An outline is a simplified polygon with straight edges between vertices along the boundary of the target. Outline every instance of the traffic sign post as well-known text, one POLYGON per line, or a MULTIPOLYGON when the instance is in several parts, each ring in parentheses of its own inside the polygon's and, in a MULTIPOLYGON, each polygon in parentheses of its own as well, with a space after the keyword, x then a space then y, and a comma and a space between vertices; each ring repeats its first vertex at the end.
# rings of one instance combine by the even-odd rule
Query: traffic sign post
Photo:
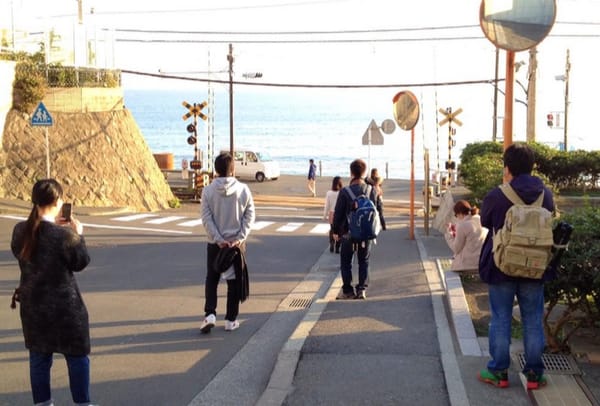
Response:
POLYGON ((452 159, 452 149, 455 145, 455 141, 452 137, 456 135, 456 129, 452 127, 452 123, 457 123, 455 124, 462 127, 462 122, 455 117, 459 114, 464 110, 460 108, 453 112, 451 107, 449 107, 445 110, 440 108, 439 111, 441 113, 446 117, 439 122, 439 126, 444 126, 442 125, 448 124, 448 160, 446 161, 445 168, 448 172, 447 180, 447 184, 449 187, 452 183, 452 179, 456 168, 456 163, 452 159))
MULTIPOLYGON (((193 105, 183 100, 182 105, 188 109, 188 112, 182 116, 183 120, 186 120, 193 117, 193 124, 189 124, 186 128, 189 134, 187 141, 189 145, 194 145, 194 158, 190 163, 190 167, 195 171, 194 182, 193 186, 196 191, 196 197, 197 199, 201 184, 198 181, 198 176, 199 172, 202 167, 202 162, 199 156, 199 151, 197 145, 198 136, 197 135, 197 116, 204 120, 208 119, 206 115, 202 113, 202 109, 207 106, 206 100, 199 104, 195 103, 193 105)), ((209 161, 213 157, 208 157, 209 161)))
POLYGON ((48 127, 53 126, 53 121, 52 117, 49 112, 46 108, 42 101, 40 102, 31 117, 31 124, 33 127, 40 126, 44 127, 45 140, 46 154, 46 177, 50 179, 50 155, 49 140, 48 127))

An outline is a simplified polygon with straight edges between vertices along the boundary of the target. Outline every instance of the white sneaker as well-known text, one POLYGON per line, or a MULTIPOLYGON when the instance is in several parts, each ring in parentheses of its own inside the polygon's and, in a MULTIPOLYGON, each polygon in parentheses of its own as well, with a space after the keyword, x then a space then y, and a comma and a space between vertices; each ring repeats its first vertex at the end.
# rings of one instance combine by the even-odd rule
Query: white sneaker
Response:
POLYGON ((211 329, 215 326, 216 318, 217 317, 213 314, 209 314, 204 320, 202 324, 200 329, 202 333, 210 333, 211 329))
POLYGON ((240 326, 240 324, 237 320, 233 321, 228 321, 227 319, 225 326, 225 330, 228 331, 232 331, 238 329, 240 326))

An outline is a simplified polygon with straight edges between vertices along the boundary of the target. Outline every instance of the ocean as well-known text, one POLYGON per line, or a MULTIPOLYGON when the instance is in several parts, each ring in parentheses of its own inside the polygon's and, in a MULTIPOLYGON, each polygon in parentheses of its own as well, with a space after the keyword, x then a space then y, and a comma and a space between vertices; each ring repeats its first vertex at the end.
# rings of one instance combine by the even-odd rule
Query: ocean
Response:
MULTIPOLYGON (((238 90, 234 89, 234 146, 268 153, 280 166, 281 174, 302 175, 308 173, 308 162, 312 157, 320 168, 322 176, 349 176, 349 163, 356 158, 363 158, 370 168, 378 168, 380 173, 388 178, 410 179, 411 134, 396 127, 392 134, 383 133, 384 145, 363 145, 362 139, 373 119, 379 127, 385 119, 393 119, 392 98, 396 92, 391 89, 336 89, 250 88, 240 86, 238 90)), ((193 119, 184 120, 182 116, 189 111, 181 103, 200 103, 207 100, 207 91, 179 90, 145 90, 125 88, 125 105, 132 113, 152 153, 173 153, 175 168, 180 168, 182 159, 192 159, 195 148, 187 143, 188 134, 186 127, 193 119)), ((230 137, 229 124, 229 97, 227 89, 215 89, 214 150, 229 150, 230 137)), ((415 179, 424 179, 424 156, 422 131, 415 131, 414 154, 415 179)), ((198 146, 206 160, 207 127, 203 121, 198 120, 198 146)), ((430 168, 436 168, 435 153, 431 153, 430 168)), ((206 106, 201 112, 209 112, 206 106)))

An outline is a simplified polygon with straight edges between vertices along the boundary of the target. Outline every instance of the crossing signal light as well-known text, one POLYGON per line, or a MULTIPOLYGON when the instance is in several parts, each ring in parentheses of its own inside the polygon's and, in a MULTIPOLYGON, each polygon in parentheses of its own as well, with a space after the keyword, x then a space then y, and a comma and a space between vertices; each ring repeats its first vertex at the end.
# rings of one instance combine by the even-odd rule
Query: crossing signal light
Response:
POLYGON ((189 133, 194 133, 196 130, 196 128, 194 124, 189 124, 186 128, 189 133))
POLYGON ((550 114, 547 114, 547 125, 552 128, 554 125, 554 115, 552 113, 548 113, 550 114))
POLYGON ((187 139, 187 143, 190 145, 195 145, 197 143, 197 139, 194 135, 190 135, 187 139))

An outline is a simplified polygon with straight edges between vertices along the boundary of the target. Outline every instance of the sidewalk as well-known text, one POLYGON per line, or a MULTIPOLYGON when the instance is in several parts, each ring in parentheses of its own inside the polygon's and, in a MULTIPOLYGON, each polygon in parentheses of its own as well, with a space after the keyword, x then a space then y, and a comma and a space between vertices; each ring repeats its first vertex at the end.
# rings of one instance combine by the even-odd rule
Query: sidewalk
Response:
MULTIPOLYGON (((487 362, 486 340, 475 337, 468 309, 453 307, 447 312, 447 300, 456 300, 446 296, 446 282, 440 278, 436 258, 449 258, 450 252, 441 235, 433 230, 428 237, 423 229, 417 230, 416 240, 409 240, 407 228, 395 228, 382 233, 373 251, 371 262, 370 284, 366 301, 344 301, 334 300, 342 284, 338 274, 326 296, 312 305, 303 321, 282 350, 268 386, 257 405, 416 405, 481 405, 500 404, 523 405, 593 405, 600 389, 600 364, 583 365, 584 377, 549 374, 549 387, 527 394, 521 381, 517 362, 513 363, 509 375, 510 387, 502 390, 476 380, 477 373, 487 362)), ((512 352, 521 350, 519 343, 513 343, 512 352)))

